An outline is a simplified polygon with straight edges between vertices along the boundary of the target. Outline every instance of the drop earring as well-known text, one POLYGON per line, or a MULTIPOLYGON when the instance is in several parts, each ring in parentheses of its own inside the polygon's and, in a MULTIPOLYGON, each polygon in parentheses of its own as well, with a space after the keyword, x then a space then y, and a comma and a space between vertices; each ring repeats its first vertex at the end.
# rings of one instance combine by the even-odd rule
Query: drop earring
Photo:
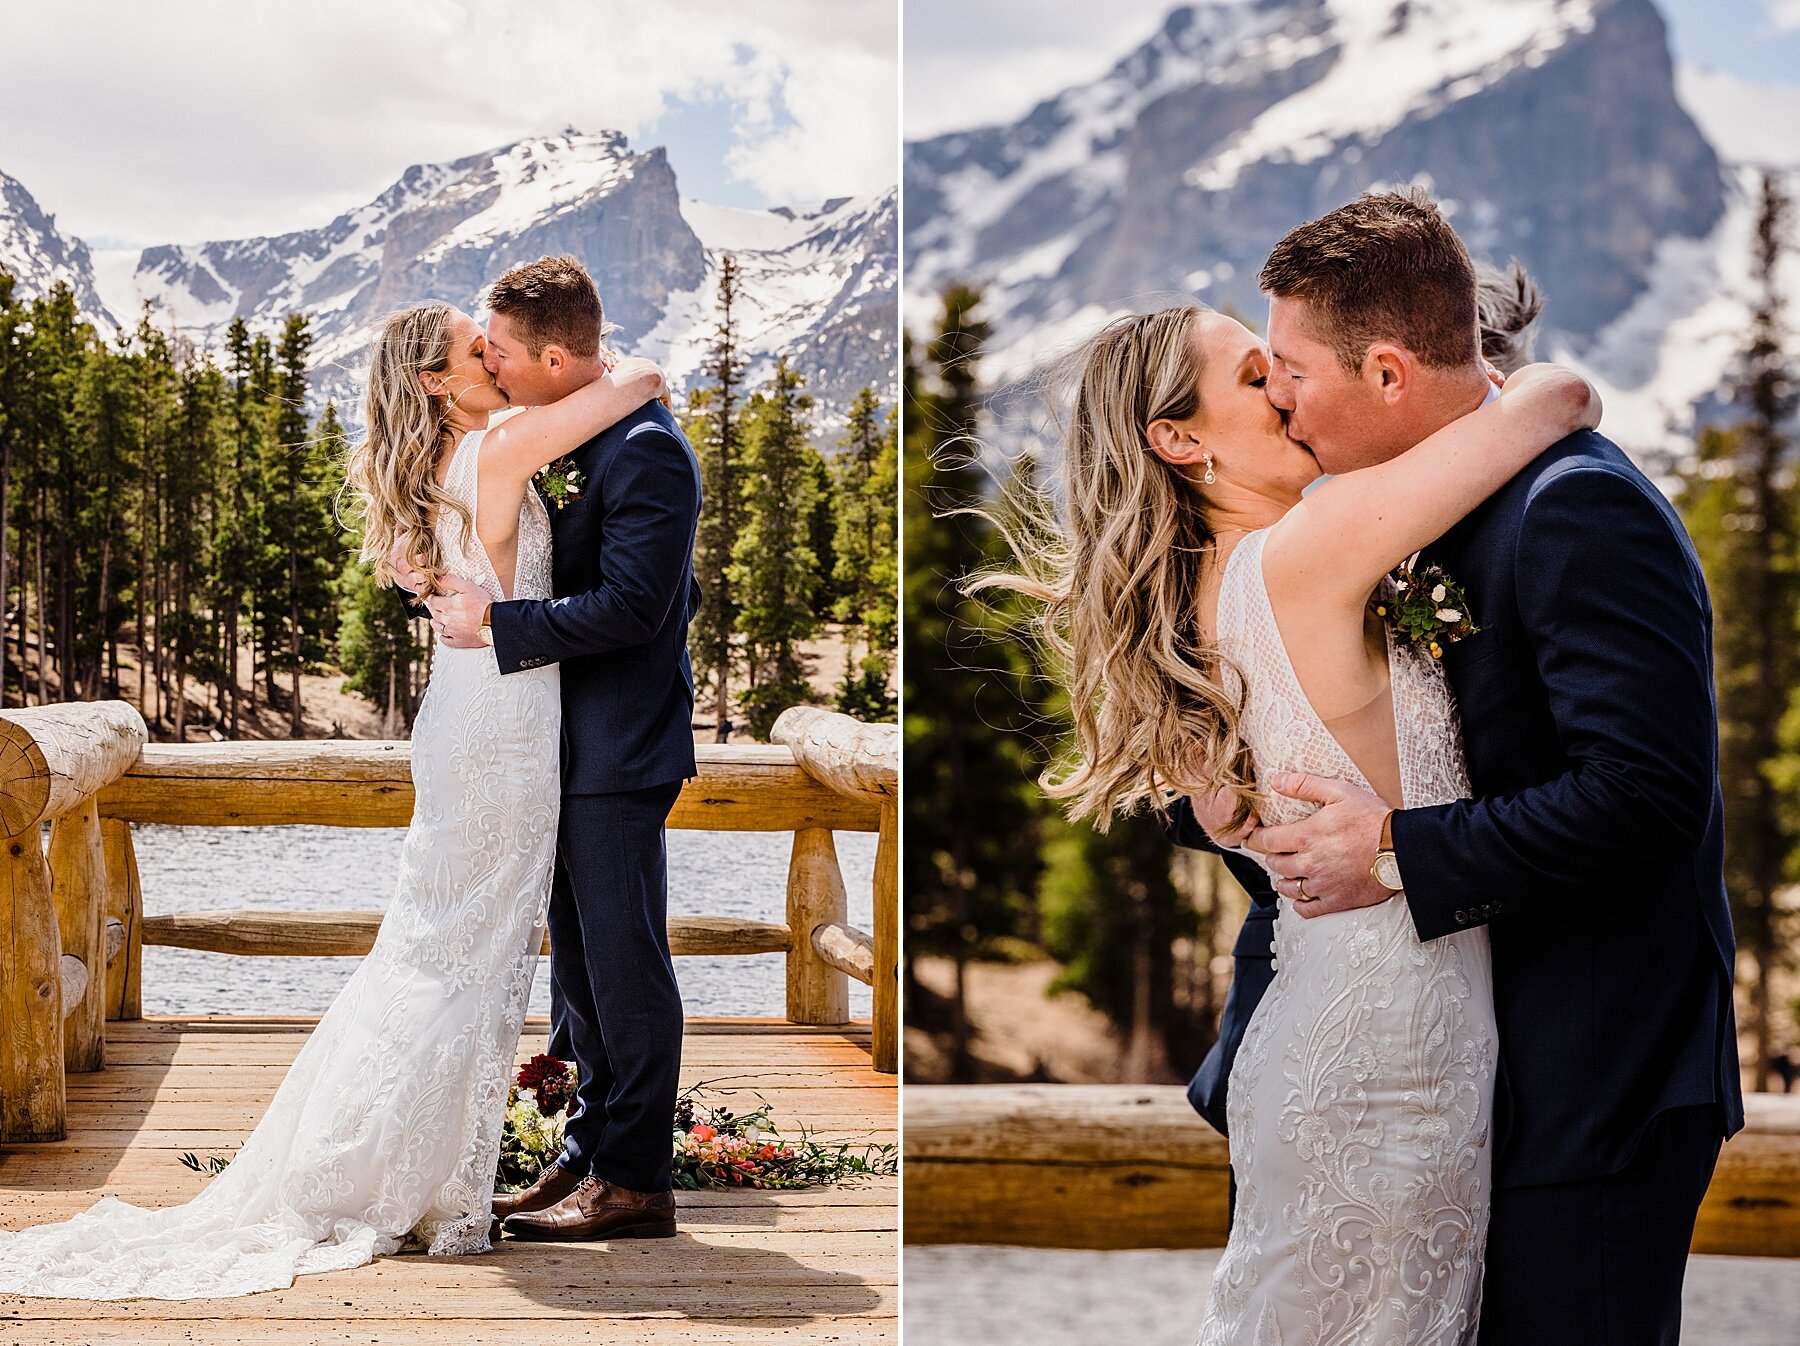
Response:
POLYGON ((1215 483, 1217 476, 1214 466, 1213 455, 1209 452, 1204 455, 1205 471, 1202 479, 1205 485, 1211 485, 1215 483))

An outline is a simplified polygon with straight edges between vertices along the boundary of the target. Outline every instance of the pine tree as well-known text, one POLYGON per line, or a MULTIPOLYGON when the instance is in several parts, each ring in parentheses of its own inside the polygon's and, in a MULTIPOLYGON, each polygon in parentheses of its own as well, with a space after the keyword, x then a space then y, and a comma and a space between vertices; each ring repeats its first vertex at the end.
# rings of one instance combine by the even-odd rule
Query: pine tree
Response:
POLYGON ((730 716, 732 683, 739 658, 737 637, 739 609, 732 578, 732 561, 743 529, 742 388, 746 365, 741 349, 735 310, 740 292, 737 263, 728 252, 721 263, 718 299, 719 319, 701 372, 708 385, 690 392, 686 428, 701 465, 703 505, 697 529, 694 564, 703 594, 700 610, 691 627, 690 646, 697 678, 712 691, 715 707, 715 742, 727 743, 732 727, 730 716))
MULTIPOLYGON (((367 699, 382 709, 381 735, 391 739, 410 727, 417 708, 412 688, 412 667, 424 654, 413 621, 391 588, 378 585, 371 566, 359 560, 360 537, 347 537, 344 542, 350 554, 337 584, 341 602, 337 639, 337 663, 345 675, 343 689, 367 699)), ((316 431, 321 451, 341 463, 345 456, 346 438, 334 404, 328 403, 316 431)))
POLYGON ((306 318, 294 314, 284 324, 274 381, 274 426, 269 478, 270 540, 280 553, 278 600, 269 605, 285 639, 269 655, 290 677, 290 737, 304 736, 301 677, 308 668, 329 657, 335 629, 336 580, 341 568, 343 547, 331 506, 340 484, 341 429, 333 429, 330 449, 311 434, 306 414, 306 361, 312 341, 306 318))
POLYGON ((992 527, 976 517, 938 515, 982 502, 985 478, 973 461, 970 447, 980 422, 979 359, 989 328, 976 314, 981 296, 967 287, 953 286, 943 295, 943 316, 926 352, 934 383, 915 365, 910 340, 906 348, 904 407, 906 514, 904 748, 907 770, 903 890, 907 895, 908 1005, 928 999, 911 970, 916 956, 935 953, 953 959, 956 980, 947 1006, 951 1079, 966 1079, 972 1067, 966 1006, 966 966, 992 939, 1030 932, 1040 867, 1038 819, 1042 808, 1032 734, 1037 718, 1031 659, 989 609, 958 594, 957 581, 1002 556, 1002 542, 992 527))
POLYGON ((4 614, 13 609, 9 598, 13 552, 10 545, 12 486, 16 448, 21 428, 15 393, 23 377, 19 330, 22 315, 14 299, 15 281, 10 274, 0 271, 0 707, 7 705, 7 676, 8 666, 4 614))
POLYGON ((1198 934, 1197 914, 1173 881, 1169 840, 1153 819, 1141 815, 1115 820, 1105 834, 1085 822, 1050 821, 1043 855, 1045 870, 1038 890, 1044 946, 1064 966, 1050 989, 1077 991, 1121 1029, 1127 1045, 1122 1075, 1133 1082, 1169 1079, 1199 1064, 1188 1048, 1205 1031, 1176 1009, 1174 992, 1175 942, 1198 934))
POLYGON ((129 573, 129 551, 120 547, 120 526, 125 514, 131 476, 131 452, 138 415, 135 405, 137 390, 127 336, 122 336, 116 349, 96 339, 88 347, 81 362, 72 405, 72 479, 64 483, 73 543, 68 587, 73 614, 67 699, 96 699, 107 693, 106 661, 116 649, 116 633, 125 613, 118 594, 129 573))
POLYGON ((168 654, 164 702, 172 701, 171 728, 175 741, 185 741, 188 716, 187 680, 198 668, 203 676, 211 661, 207 624, 198 606, 208 587, 211 529, 208 514, 219 424, 227 397, 224 377, 207 355, 190 353, 178 372, 179 422, 170 446, 162 505, 162 544, 158 561, 169 577, 158 637, 168 654))
POLYGON ((132 428, 137 481, 133 496, 133 524, 134 579, 132 590, 135 635, 138 646, 138 711, 153 725, 161 718, 161 703, 151 699, 158 686, 158 586, 161 578, 156 558, 160 543, 160 489, 167 466, 172 423, 176 414, 176 376, 174 352, 168 337, 153 324, 151 307, 146 300, 136 333, 137 424, 132 428))
POLYGON ((882 427, 879 402, 872 387, 864 387, 853 402, 838 457, 834 510, 835 577, 839 590, 832 612, 843 628, 846 651, 844 675, 837 694, 837 709, 860 718, 892 721, 896 702, 889 690, 893 661, 898 601, 896 465, 897 423, 893 414, 882 427))
MULTIPOLYGON (((230 448, 221 465, 225 478, 222 489, 231 504, 220 513, 215 546, 218 570, 214 602, 220 614, 222 647, 221 708, 227 737, 238 738, 242 725, 242 694, 236 673, 242 640, 241 621, 244 606, 260 576, 256 564, 263 547, 261 472, 267 438, 267 406, 256 385, 250 334, 244 320, 237 316, 228 327, 226 344, 231 392, 230 448)), ((250 695, 255 697, 255 661, 251 658, 250 695)))
POLYGON ((1738 425, 1702 431, 1696 463, 1684 474, 1679 504, 1702 557, 1713 599, 1720 727, 1720 777, 1726 812, 1726 873, 1738 943, 1752 964, 1750 1021, 1757 1052, 1751 1066, 1754 1088, 1766 1089, 1774 1039, 1771 983, 1783 956, 1784 915, 1777 890, 1800 870, 1800 657, 1794 640, 1800 616, 1800 504, 1785 429, 1797 405, 1793 369, 1784 349, 1783 300, 1776 278, 1791 205, 1774 178, 1765 175, 1754 252, 1759 290, 1737 382, 1747 413, 1738 425))
POLYGON ((820 571, 808 537, 816 493, 817 451, 810 445, 807 416, 813 400, 801 390, 804 380, 783 357, 778 360, 767 390, 753 396, 745 413, 744 474, 744 521, 728 576, 739 608, 738 629, 744 637, 751 682, 741 699, 753 736, 764 741, 782 709, 812 699, 800 644, 819 630, 813 599, 820 571))

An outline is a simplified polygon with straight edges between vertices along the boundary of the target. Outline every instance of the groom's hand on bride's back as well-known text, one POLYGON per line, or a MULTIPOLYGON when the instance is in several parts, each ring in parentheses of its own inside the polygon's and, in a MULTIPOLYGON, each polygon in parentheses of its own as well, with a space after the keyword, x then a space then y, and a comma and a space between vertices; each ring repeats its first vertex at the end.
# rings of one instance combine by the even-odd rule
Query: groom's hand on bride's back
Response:
POLYGON ((1376 905, 1396 895, 1370 872, 1381 846, 1382 824, 1391 807, 1374 793, 1339 780, 1303 773, 1274 773, 1269 782, 1273 793, 1321 806, 1312 815, 1296 823, 1256 828, 1248 845, 1265 853, 1263 863, 1273 876, 1278 894, 1294 899, 1296 913, 1307 918, 1376 905))

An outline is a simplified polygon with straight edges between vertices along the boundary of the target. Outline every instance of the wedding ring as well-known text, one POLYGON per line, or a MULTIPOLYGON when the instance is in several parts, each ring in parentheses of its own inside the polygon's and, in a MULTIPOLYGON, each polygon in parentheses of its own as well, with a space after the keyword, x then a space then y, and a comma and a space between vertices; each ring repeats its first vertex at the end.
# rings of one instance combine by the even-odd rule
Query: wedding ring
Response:
POLYGON ((1304 891, 1304 878, 1298 878, 1295 880, 1296 888, 1296 899, 1300 901, 1305 901, 1309 900, 1304 891))

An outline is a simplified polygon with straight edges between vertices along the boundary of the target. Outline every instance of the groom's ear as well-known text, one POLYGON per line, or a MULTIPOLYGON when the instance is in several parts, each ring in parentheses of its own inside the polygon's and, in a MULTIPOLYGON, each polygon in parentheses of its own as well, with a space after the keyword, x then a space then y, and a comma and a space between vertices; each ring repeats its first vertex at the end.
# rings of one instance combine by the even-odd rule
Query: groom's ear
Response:
POLYGON ((566 348, 554 343, 548 343, 542 349, 539 357, 548 372, 553 376, 559 375, 568 367, 569 357, 566 348))
POLYGON ((1363 378, 1375 395, 1390 405, 1396 404, 1409 392, 1416 373, 1416 359, 1409 350, 1395 344, 1378 342, 1370 347, 1364 358, 1363 378))

